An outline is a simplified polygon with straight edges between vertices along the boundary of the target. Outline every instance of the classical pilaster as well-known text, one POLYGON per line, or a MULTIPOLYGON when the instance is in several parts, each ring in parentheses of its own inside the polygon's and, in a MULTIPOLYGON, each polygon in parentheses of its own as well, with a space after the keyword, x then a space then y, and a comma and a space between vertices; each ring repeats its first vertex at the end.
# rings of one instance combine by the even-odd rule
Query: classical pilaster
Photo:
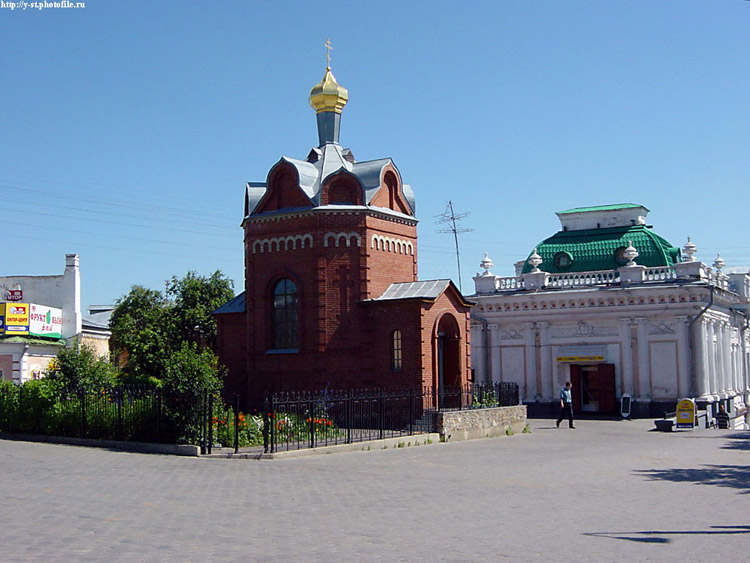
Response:
POLYGON ((723 322, 723 346, 724 368, 724 389, 728 396, 734 396, 736 388, 734 382, 734 368, 732 360, 732 329, 731 324, 728 320, 723 322))
POLYGON ((536 379, 537 375, 537 366, 535 348, 535 336, 534 323, 530 322, 523 323, 524 331, 525 369, 525 373, 521 385, 522 388, 520 389, 521 397, 527 397, 526 392, 526 388, 530 379, 536 379))
POLYGON ((489 349, 487 355, 488 365, 486 369, 486 383, 495 383, 500 381, 500 344, 499 340, 500 336, 499 332, 500 328, 499 324, 494 323, 488 325, 487 345, 489 349))
POLYGON ((691 392, 695 391, 691 389, 690 382, 690 375, 689 371, 690 361, 689 357, 690 351, 690 347, 688 341, 688 322, 689 318, 686 316, 676 316, 678 343, 677 365, 678 373, 678 394, 680 398, 690 396, 691 392))
POLYGON ((620 344, 622 363, 621 372, 621 379, 624 384, 624 388, 623 392, 631 395, 631 397, 635 396, 634 385, 633 355, 631 335, 631 318, 619 318, 619 325, 620 344))
MULTIPOLYGON (((541 376, 537 381, 534 391, 533 391, 535 398, 548 397, 552 395, 552 383, 554 377, 552 363, 550 333, 550 323, 546 322, 538 322, 541 352, 541 376)), ((529 388, 529 396, 531 397, 532 392, 529 388)))
POLYGON ((716 323, 716 341, 717 389, 720 399, 725 399, 729 396, 727 392, 728 388, 728 383, 727 378, 728 368, 725 351, 727 342, 726 335, 726 322, 719 319, 716 323))
POLYGON ((711 399, 710 394, 710 376, 708 346, 708 328, 704 319, 700 319, 693 327, 693 372, 695 391, 698 399, 707 401, 711 399))
POLYGON ((713 401, 719 400, 719 363, 716 351, 717 341, 716 332, 716 321, 713 319, 709 319, 706 323, 707 340, 706 344, 708 347, 708 360, 709 386, 708 391, 713 401))
POLYGON ((650 401, 650 380, 649 359, 648 338, 647 329, 648 319, 644 318, 636 318, 635 321, 637 328, 638 364, 638 383, 637 396, 643 401, 650 401))

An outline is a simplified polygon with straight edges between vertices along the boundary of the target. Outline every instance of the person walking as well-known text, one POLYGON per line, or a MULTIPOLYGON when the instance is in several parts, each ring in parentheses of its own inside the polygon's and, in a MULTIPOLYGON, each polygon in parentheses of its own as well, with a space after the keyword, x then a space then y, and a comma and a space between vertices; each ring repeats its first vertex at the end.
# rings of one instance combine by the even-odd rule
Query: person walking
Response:
POLYGON ((724 405, 719 405, 719 412, 715 416, 716 424, 719 429, 729 429, 730 423, 729 416, 724 405))
POLYGON ((560 397, 560 402, 561 410, 560 415, 556 423, 558 429, 563 419, 567 417, 569 422, 569 428, 575 429, 573 416, 572 393, 571 394, 572 385, 569 380, 561 390, 560 397))

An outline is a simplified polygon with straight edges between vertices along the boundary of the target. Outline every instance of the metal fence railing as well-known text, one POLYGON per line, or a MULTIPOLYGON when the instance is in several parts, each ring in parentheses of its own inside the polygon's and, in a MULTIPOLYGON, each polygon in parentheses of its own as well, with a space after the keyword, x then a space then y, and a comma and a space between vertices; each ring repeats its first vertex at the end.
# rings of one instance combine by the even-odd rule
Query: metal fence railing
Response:
POLYGON ((24 386, 2 386, 0 390, 0 430, 8 433, 49 435, 112 440, 159 442, 164 438, 164 419, 161 394, 158 389, 150 386, 120 386, 103 389, 62 389, 55 393, 42 393, 37 389, 24 386))
POLYGON ((519 405, 519 389, 517 384, 505 382, 485 385, 473 384, 452 388, 391 389, 327 390, 316 392, 286 392, 270 394, 266 397, 264 413, 264 450, 269 453, 406 436, 434 431, 435 413, 441 411, 519 405))

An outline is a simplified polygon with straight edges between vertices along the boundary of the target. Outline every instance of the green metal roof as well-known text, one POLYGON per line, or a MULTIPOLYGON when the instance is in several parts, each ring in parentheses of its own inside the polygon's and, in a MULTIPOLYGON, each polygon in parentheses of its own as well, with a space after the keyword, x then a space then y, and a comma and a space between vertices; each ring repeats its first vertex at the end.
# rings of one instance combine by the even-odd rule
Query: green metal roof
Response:
POLYGON ((0 342, 7 343, 15 343, 35 345, 41 345, 64 346, 66 341, 62 339, 48 339, 30 336, 19 336, 5 335, 0 337, 0 342))
MULTIPOLYGON (((680 249, 671 245, 668 241, 653 232, 649 226, 635 225, 636 226, 570 231, 560 231, 539 244, 536 249, 543 261, 539 269, 549 273, 561 273, 611 270, 624 266, 626 261, 617 255, 631 242, 640 254, 634 261, 640 265, 651 267, 670 266, 680 261, 680 249), (566 260, 571 263, 566 267, 566 260)), ((527 259, 521 273, 528 273, 532 269, 527 259)))
POLYGON ((558 215, 597 211, 605 211, 638 208, 643 207, 642 205, 629 203, 624 203, 622 204, 612 204, 600 206, 584 207, 575 208, 563 211, 555 212, 558 215))

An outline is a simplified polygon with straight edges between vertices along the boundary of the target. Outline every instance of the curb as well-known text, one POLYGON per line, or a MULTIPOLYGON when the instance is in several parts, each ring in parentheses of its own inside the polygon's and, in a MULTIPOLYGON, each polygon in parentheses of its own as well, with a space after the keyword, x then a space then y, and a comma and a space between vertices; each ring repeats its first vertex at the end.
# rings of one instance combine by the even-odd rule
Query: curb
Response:
POLYGON ((369 451, 379 451, 389 449, 400 449, 440 443, 440 433, 427 433, 408 436, 398 437, 336 445, 285 451, 279 451, 272 453, 257 453, 241 452, 237 454, 224 452, 201 457, 209 458, 271 460, 276 459, 286 459, 338 453, 369 451))
POLYGON ((37 435, 21 435, 0 433, 0 439, 16 441, 38 442, 78 446, 105 448, 135 453, 160 454, 196 457, 200 456, 200 446, 150 443, 106 440, 37 435))

